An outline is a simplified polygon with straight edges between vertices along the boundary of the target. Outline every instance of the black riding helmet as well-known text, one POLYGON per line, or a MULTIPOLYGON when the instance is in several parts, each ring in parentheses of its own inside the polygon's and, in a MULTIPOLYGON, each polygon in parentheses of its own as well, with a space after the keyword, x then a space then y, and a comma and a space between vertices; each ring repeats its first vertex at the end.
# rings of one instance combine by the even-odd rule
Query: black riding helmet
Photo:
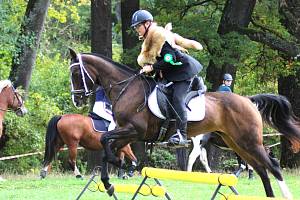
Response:
POLYGON ((225 73, 227 74, 224 74, 223 80, 230 81, 234 80, 233 79, 231 74, 225 73))
POLYGON ((131 25, 131 27, 134 27, 141 23, 145 22, 146 21, 153 21, 153 17, 151 13, 146 10, 140 10, 136 11, 132 16, 131 25))

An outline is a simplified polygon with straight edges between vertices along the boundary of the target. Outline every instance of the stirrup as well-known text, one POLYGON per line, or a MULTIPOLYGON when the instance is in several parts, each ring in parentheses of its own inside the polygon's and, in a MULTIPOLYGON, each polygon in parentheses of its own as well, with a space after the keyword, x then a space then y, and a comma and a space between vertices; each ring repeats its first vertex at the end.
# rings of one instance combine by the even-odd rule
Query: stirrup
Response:
POLYGON ((188 141, 185 139, 183 137, 180 132, 177 131, 175 134, 170 137, 168 141, 168 145, 173 146, 178 146, 176 145, 184 146, 188 144, 188 141))

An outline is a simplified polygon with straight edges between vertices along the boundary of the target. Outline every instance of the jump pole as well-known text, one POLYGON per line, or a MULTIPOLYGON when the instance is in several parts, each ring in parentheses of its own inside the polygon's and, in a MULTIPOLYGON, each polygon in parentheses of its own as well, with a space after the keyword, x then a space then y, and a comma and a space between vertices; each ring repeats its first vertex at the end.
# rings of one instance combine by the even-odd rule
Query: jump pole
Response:
MULTIPOLYGON (((207 184, 218 185, 211 199, 214 200, 219 190, 222 186, 227 186, 235 193, 233 194, 238 194, 237 190, 233 187, 237 184, 238 180, 237 177, 233 174, 210 173, 194 172, 190 172, 174 170, 161 169, 159 168, 144 167, 142 170, 142 174, 144 177, 143 181, 141 182, 140 186, 134 195, 132 199, 133 200, 134 200, 138 193, 140 188, 143 186, 148 178, 152 178, 156 181, 158 185, 162 186, 158 179, 177 180, 191 182, 202 183, 207 184)), ((168 200, 171 200, 171 198, 166 191, 165 195, 168 200)))

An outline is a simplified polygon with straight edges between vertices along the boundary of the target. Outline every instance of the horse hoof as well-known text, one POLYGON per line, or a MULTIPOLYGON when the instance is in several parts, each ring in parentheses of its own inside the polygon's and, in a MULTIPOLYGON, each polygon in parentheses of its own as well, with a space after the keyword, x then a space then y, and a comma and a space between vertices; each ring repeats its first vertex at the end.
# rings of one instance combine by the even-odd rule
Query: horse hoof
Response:
POLYGON ((40 179, 44 179, 47 175, 47 171, 42 170, 40 173, 40 179))
POLYGON ((128 176, 131 177, 135 176, 134 175, 134 173, 135 172, 132 171, 128 172, 128 176))
POLYGON ((107 188, 107 194, 110 196, 112 196, 114 192, 114 187, 112 184, 109 188, 108 190, 107 188))
POLYGON ((81 179, 82 181, 83 177, 80 173, 79 175, 76 175, 76 179, 81 179))

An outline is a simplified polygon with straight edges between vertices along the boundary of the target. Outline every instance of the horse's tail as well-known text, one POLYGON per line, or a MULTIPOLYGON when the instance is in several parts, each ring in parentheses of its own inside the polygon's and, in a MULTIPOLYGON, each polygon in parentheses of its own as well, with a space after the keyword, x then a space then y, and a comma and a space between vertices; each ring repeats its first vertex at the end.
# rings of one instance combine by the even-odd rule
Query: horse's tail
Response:
POLYGON ((51 118, 51 119, 48 123, 46 135, 45 140, 45 152, 43 164, 44 166, 48 164, 53 160, 55 156, 55 152, 56 140, 59 135, 57 128, 57 124, 59 120, 60 120, 62 116, 55 116, 51 118))
POLYGON ((300 120, 295 115, 293 111, 290 103, 286 97, 280 95, 268 94, 260 94, 258 95, 248 97, 253 103, 257 105, 258 110, 259 110, 264 121, 284 135, 291 143, 293 152, 299 152, 300 148, 300 120))

